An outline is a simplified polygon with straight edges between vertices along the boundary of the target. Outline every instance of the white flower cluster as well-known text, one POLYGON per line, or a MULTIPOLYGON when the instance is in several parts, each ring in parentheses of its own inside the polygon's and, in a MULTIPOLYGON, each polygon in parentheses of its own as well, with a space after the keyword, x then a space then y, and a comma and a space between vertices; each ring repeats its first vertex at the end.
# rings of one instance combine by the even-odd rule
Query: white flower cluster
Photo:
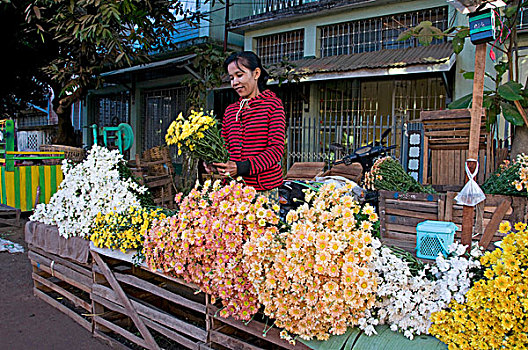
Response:
POLYGON ((122 180, 118 170, 119 163, 123 161, 123 157, 117 150, 111 151, 104 147, 100 147, 95 145, 88 154, 86 159, 81 163, 73 165, 64 160, 62 167, 65 179, 60 183, 60 188, 51 198, 49 204, 39 204, 30 219, 52 225, 58 226, 60 235, 67 238, 74 236, 87 237, 89 233, 91 221, 100 211, 103 215, 113 211, 122 211, 131 206, 139 206, 139 200, 134 193, 143 193, 147 190, 130 179, 122 180))
POLYGON ((463 301, 465 293, 469 290, 471 276, 470 269, 478 267, 480 263, 477 259, 479 252, 478 248, 472 251, 472 257, 468 259, 462 256, 466 247, 456 243, 449 248, 451 253, 449 258, 440 255, 432 266, 427 266, 413 275, 407 262, 398 257, 388 247, 382 247, 375 252, 374 267, 378 275, 378 283, 377 300, 373 308, 367 311, 365 317, 359 320, 359 327, 368 335, 376 334, 374 326, 381 324, 389 324, 392 331, 401 331, 408 339, 413 339, 414 335, 427 334, 431 324, 430 317, 432 313, 446 308, 451 300, 463 301))

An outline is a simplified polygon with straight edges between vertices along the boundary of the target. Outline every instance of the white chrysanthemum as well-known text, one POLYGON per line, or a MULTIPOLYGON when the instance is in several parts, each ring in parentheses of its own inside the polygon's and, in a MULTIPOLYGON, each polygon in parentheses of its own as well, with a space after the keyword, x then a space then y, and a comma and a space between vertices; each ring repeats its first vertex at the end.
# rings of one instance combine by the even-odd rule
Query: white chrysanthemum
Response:
POLYGON ((111 151, 104 147, 94 146, 81 164, 73 165, 64 160, 62 168, 65 177, 60 185, 60 189, 53 195, 48 204, 39 204, 30 219, 52 225, 58 226, 60 235, 67 238, 74 236, 86 237, 89 233, 90 224, 93 218, 100 212, 104 214, 113 211, 122 211, 131 206, 139 206, 138 197, 132 192, 143 193, 147 190, 130 179, 122 180, 119 175, 118 164, 123 161, 123 157, 117 150, 111 151))
MULTIPOLYGON (((432 313, 446 308, 452 299, 460 302, 464 302, 464 296, 469 289, 472 276, 471 270, 481 265, 477 259, 483 253, 477 248, 473 250, 470 259, 462 256, 466 250, 465 246, 456 243, 448 250, 454 255, 446 259, 442 254, 436 259, 436 263, 431 267, 427 266, 415 276, 413 276, 407 263, 392 253, 391 249, 384 247, 375 250, 373 257, 375 271, 378 275, 378 285, 377 300, 373 308, 365 313, 364 317, 359 322, 359 327, 364 330, 367 335, 375 334, 373 327, 378 324, 389 324, 392 331, 401 331, 407 337, 411 339, 416 335, 427 334, 431 324, 430 317, 432 313), (427 271, 435 277, 433 281, 427 278, 427 271)), ((378 241, 372 244, 378 247, 378 241)))

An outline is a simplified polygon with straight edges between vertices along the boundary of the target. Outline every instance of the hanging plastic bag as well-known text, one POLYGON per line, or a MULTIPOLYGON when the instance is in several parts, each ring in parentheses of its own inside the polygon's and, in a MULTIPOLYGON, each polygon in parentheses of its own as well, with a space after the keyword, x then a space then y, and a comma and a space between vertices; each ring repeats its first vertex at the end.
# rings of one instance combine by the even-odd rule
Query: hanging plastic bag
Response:
POLYGON ((468 177, 468 181, 463 188, 458 194, 455 199, 459 205, 471 206, 475 206, 486 199, 486 197, 479 185, 478 185, 474 179, 478 172, 479 165, 477 161, 473 159, 467 159, 465 166, 465 170, 468 177), (472 161, 476 162, 475 172, 471 173, 468 167, 468 161, 472 161))

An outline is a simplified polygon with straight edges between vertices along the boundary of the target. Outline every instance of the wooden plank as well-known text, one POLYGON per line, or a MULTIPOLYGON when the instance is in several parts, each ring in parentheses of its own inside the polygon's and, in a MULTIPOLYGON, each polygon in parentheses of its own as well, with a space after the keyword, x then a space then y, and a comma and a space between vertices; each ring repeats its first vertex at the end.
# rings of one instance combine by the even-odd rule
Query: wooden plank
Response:
POLYGON ((460 165, 462 161, 461 158, 461 154, 460 150, 454 150, 454 157, 453 170, 454 174, 453 176, 454 180, 454 184, 461 184, 464 183, 460 181, 461 168, 460 165))
POLYGON ((413 254, 414 255, 416 255, 416 241, 404 240, 389 238, 383 238, 381 239, 383 244, 389 246, 395 246, 405 250, 413 254))
POLYGON ((387 230, 394 231, 402 232, 416 235, 416 227, 407 226, 403 225, 395 224, 391 224, 387 223, 386 228, 387 226, 387 230))
POLYGON ((141 279, 131 275, 127 275, 115 272, 114 274, 119 281, 146 291, 177 304, 204 314, 206 313, 206 306, 173 293, 167 290, 141 279))
POLYGON ((437 219, 440 221, 445 221, 445 196, 438 198, 438 210, 437 219))
POLYGON ((426 136, 424 136, 424 140, 423 159, 422 176, 422 180, 423 184, 428 184, 429 182, 429 176, 428 172, 429 164, 429 138, 426 136))
POLYGON ((238 339, 229 336, 221 333, 214 330, 210 330, 210 341, 232 350, 262 350, 264 349, 250 344, 238 339))
POLYGON ((412 228, 408 226, 402 226, 408 228, 409 228, 408 232, 403 232, 400 230, 394 230, 395 225, 391 225, 387 230, 386 234, 383 238, 394 239, 403 241, 407 241, 416 242, 416 232, 414 228, 414 233, 410 232, 412 228))
POLYGON ((55 308, 62 312, 68 316, 84 328, 91 332, 92 328, 91 322, 90 322, 53 298, 49 296, 43 292, 35 288, 33 290, 35 296, 46 302, 55 308))
MULTIPOLYGON (((176 329, 180 332, 188 335, 198 340, 205 342, 207 341, 207 332, 201 328, 185 322, 167 313, 156 310, 152 307, 147 306, 134 300, 130 300, 132 305, 138 314, 171 328, 176 329)), ((94 284, 93 289, 93 295, 104 298, 115 304, 120 305, 120 301, 114 290, 98 284, 94 284)), ((129 316, 127 309, 123 313, 129 316)))
MULTIPOLYGON (((384 212, 388 215, 393 215, 412 218, 417 218, 425 220, 438 220, 438 215, 434 213, 429 213, 416 211, 399 209, 391 208, 386 208, 384 212)), ((390 222, 392 221, 388 220, 386 221, 390 222)))
POLYGON ((438 198, 435 202, 415 201, 409 201, 394 199, 389 199, 385 199, 387 209, 388 208, 398 208, 403 210, 423 212, 426 213, 438 213, 438 198))
POLYGON ((280 330, 274 327, 267 331, 266 336, 263 338, 263 332, 268 326, 260 322, 254 320, 247 324, 229 317, 230 318, 224 318, 217 315, 218 308, 212 305, 208 305, 208 314, 214 319, 233 327, 260 338, 266 341, 280 346, 283 348, 290 350, 309 350, 310 348, 298 341, 296 345, 292 345, 288 342, 280 337, 280 330))
POLYGON ((107 280, 110 284, 122 303, 125 307, 127 311, 128 316, 131 318, 146 342, 146 347, 150 349, 159 350, 159 346, 157 344, 149 331, 145 325, 132 305, 131 301, 128 298, 122 289, 112 272, 106 264, 102 259, 96 251, 90 251, 94 260, 102 271, 107 280))
POLYGON ((403 192, 387 191, 383 190, 378 192, 382 195, 386 197, 384 198, 391 199, 395 199, 407 201, 420 201, 431 202, 436 204, 439 196, 438 194, 429 194, 409 192, 407 193, 403 192))
POLYGON ((76 307, 81 307, 87 311, 92 313, 92 308, 90 303, 76 296, 70 292, 64 289, 50 281, 32 272, 32 278, 39 283, 65 297, 73 303, 76 307))
MULTIPOLYGON (((413 227, 426 220, 425 218, 420 218, 403 216, 395 215, 386 215, 386 224, 389 225, 399 225, 413 227)), ((438 220, 438 218, 435 214, 434 219, 434 220, 438 220)))
POLYGON ((93 337, 103 342, 109 346, 113 349, 118 350, 131 350, 131 348, 121 343, 105 334, 101 331, 97 329, 93 331, 93 337))
POLYGON ((33 245, 28 245, 28 249, 36 252, 42 256, 60 263, 61 265, 65 265, 71 269, 76 271, 91 278, 92 274, 91 268, 91 264, 83 264, 76 262, 71 261, 56 255, 51 254, 33 245))
POLYGON ((445 221, 452 221, 453 217, 453 204, 454 198, 456 194, 452 192, 448 192, 446 196, 445 209, 445 221))
POLYGON ((470 115, 470 109, 450 109, 452 110, 447 110, 425 111, 420 111, 420 120, 425 121, 433 119, 436 120, 450 119, 461 118, 468 118, 470 115))
POLYGON ((380 236, 382 237, 385 235, 386 231, 386 222, 385 218, 386 208, 386 198, 380 194, 379 199, 379 207, 380 213, 379 217, 380 221, 380 236))
POLYGON ((94 316, 94 322, 99 324, 109 329, 118 334, 142 347, 147 348, 149 348, 147 344, 144 340, 130 332, 103 318, 99 316, 94 316))
POLYGON ((487 248, 491 241, 493 237, 499 228, 500 224, 503 219, 506 212, 511 205, 511 201, 503 201, 497 209, 491 220, 486 227, 485 231, 480 240, 479 244, 484 247, 487 248))
POLYGON ((53 266, 53 269, 52 269, 46 265, 51 266, 51 262, 46 262, 43 258, 36 254, 30 251, 28 254, 32 265, 45 272, 64 281, 65 282, 86 292, 90 294, 91 288, 91 279, 88 279, 86 276, 69 269, 66 267, 59 264, 53 266))
POLYGON ((194 350, 200 350, 200 345, 186 337, 183 336, 163 326, 158 323, 151 320, 147 318, 142 318, 146 325, 152 329, 153 329, 167 337, 188 348, 194 350))

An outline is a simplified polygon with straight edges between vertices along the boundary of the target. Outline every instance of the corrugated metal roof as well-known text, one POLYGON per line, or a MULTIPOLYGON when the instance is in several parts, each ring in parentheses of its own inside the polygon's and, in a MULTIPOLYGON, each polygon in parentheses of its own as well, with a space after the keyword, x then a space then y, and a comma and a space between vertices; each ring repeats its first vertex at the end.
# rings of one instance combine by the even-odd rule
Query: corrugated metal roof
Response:
POLYGON ((296 66, 296 70, 304 72, 307 74, 314 73, 345 72, 363 69, 369 69, 399 67, 404 67, 414 65, 434 64, 447 62, 453 54, 452 44, 448 42, 440 44, 402 49, 387 49, 379 51, 335 56, 320 58, 309 58, 291 62, 296 66))
POLYGON ((101 73, 101 76, 109 76, 143 70, 147 69, 156 68, 185 62, 190 60, 197 56, 195 53, 186 55, 174 58, 162 60, 160 61, 143 64, 138 65, 130 67, 119 69, 103 73, 101 73))

